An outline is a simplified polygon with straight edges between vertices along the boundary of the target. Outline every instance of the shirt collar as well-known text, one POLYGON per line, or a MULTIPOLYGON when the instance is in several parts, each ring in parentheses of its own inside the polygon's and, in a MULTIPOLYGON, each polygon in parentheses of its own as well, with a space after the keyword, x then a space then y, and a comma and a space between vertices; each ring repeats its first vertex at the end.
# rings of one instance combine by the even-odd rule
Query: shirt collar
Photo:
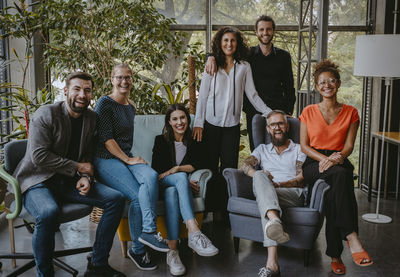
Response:
MULTIPOLYGON (((256 55, 260 55, 264 56, 261 50, 260 45, 258 44, 255 49, 255 53, 256 55)), ((264 57, 267 57, 271 55, 276 55, 276 48, 274 46, 272 42, 271 50, 270 54, 267 56, 264 57)))
MULTIPOLYGON (((275 149, 273 144, 271 143, 270 143, 267 145, 267 149, 270 153, 277 154, 276 150, 275 149)), ((285 153, 284 152, 292 150, 292 149, 295 145, 291 139, 289 139, 289 143, 288 147, 281 153, 285 153)))

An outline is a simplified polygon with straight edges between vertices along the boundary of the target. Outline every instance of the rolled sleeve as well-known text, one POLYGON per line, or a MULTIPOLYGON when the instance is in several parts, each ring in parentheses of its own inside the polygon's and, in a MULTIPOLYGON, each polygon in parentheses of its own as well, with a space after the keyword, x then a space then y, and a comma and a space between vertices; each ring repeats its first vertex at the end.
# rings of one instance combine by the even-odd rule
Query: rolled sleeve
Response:
POLYGON ((195 119, 193 127, 199 127, 203 128, 206 114, 206 109, 209 92, 212 80, 212 76, 211 76, 204 71, 200 87, 198 100, 197 103, 195 119))

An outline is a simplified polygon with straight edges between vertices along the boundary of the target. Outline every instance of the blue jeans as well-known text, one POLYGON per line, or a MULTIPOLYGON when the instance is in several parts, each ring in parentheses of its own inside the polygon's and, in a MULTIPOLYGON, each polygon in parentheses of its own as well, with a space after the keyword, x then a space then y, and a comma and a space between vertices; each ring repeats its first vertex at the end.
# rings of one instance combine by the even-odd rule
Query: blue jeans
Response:
POLYGON ((193 197, 188 178, 187 173, 183 172, 179 172, 174 174, 169 175, 160 180, 161 186, 165 188, 164 196, 166 211, 166 224, 168 236, 168 240, 177 240, 179 236, 180 214, 185 222, 191 219, 194 219, 193 206, 193 197))
POLYGON ((97 228, 95 240, 93 247, 92 259, 92 263, 96 265, 104 265, 108 263, 109 252, 112 246, 114 236, 121 218, 124 206, 124 199, 122 194, 98 182, 92 186, 87 196, 80 195, 76 187, 76 180, 67 178, 63 179, 52 178, 44 183, 41 183, 31 187, 23 195, 23 203, 26 209, 36 219, 34 233, 32 239, 32 245, 37 271, 37 276, 54 276, 52 260, 55 242, 55 233, 58 228, 58 216, 60 213, 59 203, 65 202, 82 203, 98 207, 103 209, 103 214, 97 228))
POLYGON ((132 249, 135 254, 140 254, 145 252, 145 246, 141 243, 138 240, 142 232, 151 233, 156 231, 156 205, 158 197, 158 174, 149 165, 145 164, 128 165, 117 159, 104 159, 96 157, 94 160, 94 165, 98 175, 103 182, 109 186, 119 191, 130 201, 130 205, 128 213, 128 217, 131 239, 132 237, 132 249))

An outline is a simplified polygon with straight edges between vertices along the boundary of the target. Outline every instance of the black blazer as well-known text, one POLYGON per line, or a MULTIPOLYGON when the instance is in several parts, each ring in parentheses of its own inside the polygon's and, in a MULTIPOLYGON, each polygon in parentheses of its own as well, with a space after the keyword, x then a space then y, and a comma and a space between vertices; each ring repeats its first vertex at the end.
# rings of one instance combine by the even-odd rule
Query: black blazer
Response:
MULTIPOLYGON (((152 168, 160 174, 164 173, 176 165, 175 149, 174 142, 170 143, 169 144, 163 135, 156 136, 153 148, 152 161, 152 168)), ((201 168, 201 144, 191 140, 187 146, 187 151, 180 165, 192 165, 196 169, 201 168)))

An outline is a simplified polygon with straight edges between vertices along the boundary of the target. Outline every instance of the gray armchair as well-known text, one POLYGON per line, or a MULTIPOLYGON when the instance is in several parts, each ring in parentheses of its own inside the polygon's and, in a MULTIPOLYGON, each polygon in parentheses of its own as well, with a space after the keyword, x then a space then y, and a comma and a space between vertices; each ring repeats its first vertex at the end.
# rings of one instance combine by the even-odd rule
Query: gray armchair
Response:
MULTIPOLYGON (((224 170, 223 175, 227 181, 229 198, 227 209, 229 213, 230 220, 234 242, 235 252, 238 254, 240 238, 259 242, 263 242, 263 233, 259 211, 252 188, 252 179, 246 175, 241 170, 229 168, 224 170)), ((311 195, 308 195, 308 200, 304 207, 294 207, 283 210, 282 219, 285 231, 289 234, 291 239, 282 245, 300 249, 304 249, 304 266, 308 266, 309 260, 309 254, 314 242, 318 236, 324 220, 323 211, 323 201, 325 192, 329 189, 329 185, 323 180, 317 180, 315 184, 311 188, 311 195)), ((255 147, 262 143, 269 143, 270 139, 266 129, 266 125, 265 118, 257 114, 253 119, 253 139, 255 147)), ((293 141, 299 143, 299 121, 295 118, 289 118, 290 129, 289 136, 293 141)), ((308 189, 306 186, 305 191, 307 196, 308 189)))

